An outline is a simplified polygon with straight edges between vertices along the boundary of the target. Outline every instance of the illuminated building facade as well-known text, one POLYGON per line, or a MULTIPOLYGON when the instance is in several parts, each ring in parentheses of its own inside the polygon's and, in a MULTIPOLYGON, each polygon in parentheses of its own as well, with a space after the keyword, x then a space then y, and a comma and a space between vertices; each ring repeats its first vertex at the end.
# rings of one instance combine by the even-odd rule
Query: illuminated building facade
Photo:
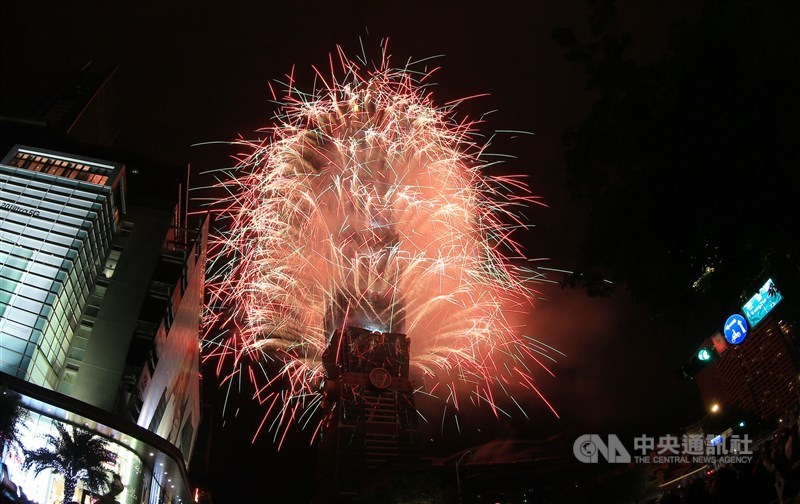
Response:
POLYGON ((318 462, 318 483, 319 502, 340 502, 358 494, 363 486, 389 465, 412 461, 420 454, 420 444, 417 414, 413 394, 414 388, 409 376, 409 339, 405 334, 386 333, 355 327, 345 327, 334 332, 332 340, 323 356, 326 373, 323 408, 325 416, 318 462))
POLYGON ((791 344, 793 340, 793 328, 775 312, 761 320, 755 328, 751 328, 747 338, 739 345, 729 345, 719 336, 713 342, 719 355, 710 365, 699 372, 696 379, 705 404, 719 402, 733 406, 740 410, 756 414, 763 419, 773 419, 782 415, 800 400, 797 359, 791 344))
POLYGON ((768 279, 742 307, 742 315, 737 313, 729 316, 723 327, 724 335, 718 332, 708 341, 703 354, 704 360, 712 364, 698 372, 697 381, 702 395, 707 404, 721 400, 744 412, 753 413, 766 420, 781 416, 800 402, 800 392, 798 388, 798 373, 800 369, 796 347, 796 334, 791 324, 782 317, 781 302, 784 298, 772 279, 768 279))
POLYGON ((124 203, 121 199, 122 167, 91 160, 78 160, 65 155, 17 147, 4 158, 0 167, 0 279, 2 287, 0 291, 0 370, 35 384, 55 389, 62 384, 69 386, 74 378, 73 368, 67 369, 67 358, 92 290, 101 274, 124 203))
MULTIPOLYGON (((53 432, 54 421, 87 428, 106 438, 118 456, 117 471, 126 489, 116 499, 122 503, 190 502, 191 496, 186 467, 190 459, 200 420, 199 329, 203 298, 207 223, 204 219, 188 224, 176 201, 179 188, 170 180, 148 179, 146 166, 131 167, 82 155, 17 145, 0 162, 0 368, 3 385, 20 395, 32 417, 23 435, 28 449, 37 447, 43 433, 53 432), (138 197, 128 192, 129 186, 141 185, 138 197), (159 194, 158 187, 164 187, 168 197, 159 194)), ((6 451, 3 461, 15 483, 25 488, 28 499, 50 502, 60 494, 59 477, 45 472, 36 477, 21 470, 22 454, 6 451)))

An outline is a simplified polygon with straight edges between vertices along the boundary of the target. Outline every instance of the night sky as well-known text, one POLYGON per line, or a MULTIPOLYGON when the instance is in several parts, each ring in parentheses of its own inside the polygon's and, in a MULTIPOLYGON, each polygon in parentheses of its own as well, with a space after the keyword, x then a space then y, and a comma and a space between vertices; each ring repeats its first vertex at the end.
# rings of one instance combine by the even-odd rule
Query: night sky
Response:
MULTIPOLYGON (((465 102, 458 114, 474 118, 492 110, 482 131, 490 135, 494 129, 529 131, 535 134, 499 139, 492 151, 514 155, 505 168, 508 172, 529 174, 528 183, 549 207, 532 208, 527 214, 536 227, 520 237, 529 257, 548 259, 541 265, 569 269, 575 265, 588 208, 568 197, 560 136, 566 127, 579 124, 588 111, 595 96, 586 91, 582 66, 565 61, 562 49, 550 38, 553 27, 570 26, 585 34, 590 7, 582 2, 323 2, 165 2, 81 3, 4 2, 0 5, 3 114, 23 114, 89 60, 120 64, 121 132, 115 146, 173 163, 190 163, 197 184, 203 171, 231 165, 232 148, 224 143, 240 135, 253 139, 257 128, 268 125, 276 107, 270 100, 268 84, 294 69, 299 88, 311 88, 314 64, 324 68, 337 43, 355 57, 362 39, 368 56, 378 57, 380 39, 388 37, 393 64, 440 55, 431 65, 442 67, 435 75, 434 101, 441 104, 459 97, 485 93, 489 96, 465 102)), ((557 380, 542 373, 539 385, 563 417, 557 421, 536 397, 525 400, 531 419, 499 422, 481 418, 461 437, 449 432, 433 450, 454 452, 495 440, 544 438, 558 433, 613 432, 622 429, 677 432, 700 414, 700 399, 692 385, 675 379, 677 367, 691 351, 691 338, 656 333, 648 324, 644 310, 628 300, 622 286, 612 298, 588 298, 582 291, 562 290, 558 285, 542 284, 540 300, 530 315, 527 331, 567 354, 554 367, 557 380)), ((307 449, 306 433, 297 433, 279 455, 266 435, 249 446, 257 414, 246 401, 234 401, 224 423, 218 407, 211 465, 215 475, 208 480, 218 502, 246 502, 270 488, 301 483, 312 476, 314 450, 307 449)), ((665 51, 667 28, 676 19, 693 16, 696 5, 687 3, 624 2, 619 5, 619 25, 635 37, 634 55, 644 61, 665 51)), ((695 342, 711 334, 711 328, 696 335, 695 342)))

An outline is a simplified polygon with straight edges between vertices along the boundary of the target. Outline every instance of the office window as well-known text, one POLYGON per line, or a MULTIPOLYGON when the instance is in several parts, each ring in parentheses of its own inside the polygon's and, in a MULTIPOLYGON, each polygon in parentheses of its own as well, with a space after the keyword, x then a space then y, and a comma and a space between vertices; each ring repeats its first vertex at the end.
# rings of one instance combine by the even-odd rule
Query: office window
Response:
POLYGON ((92 166, 86 164, 37 155, 20 151, 9 161, 9 165, 35 172, 45 173, 65 178, 84 181, 99 185, 103 185, 107 182, 109 170, 104 168, 92 166))

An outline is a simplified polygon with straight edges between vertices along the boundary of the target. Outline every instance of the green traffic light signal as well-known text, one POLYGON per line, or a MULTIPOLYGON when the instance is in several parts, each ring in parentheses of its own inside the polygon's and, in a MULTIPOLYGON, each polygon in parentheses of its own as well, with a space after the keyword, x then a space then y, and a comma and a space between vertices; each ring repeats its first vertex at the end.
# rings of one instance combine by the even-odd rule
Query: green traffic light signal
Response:
POLYGON ((702 362, 707 362, 711 360, 712 359, 712 355, 708 348, 703 348, 699 350, 697 355, 698 359, 702 362))
POLYGON ((691 357, 688 363, 680 368, 679 375, 683 378, 692 378, 700 372, 704 368, 712 364, 719 356, 717 351, 714 346, 709 345, 701 348, 691 357))

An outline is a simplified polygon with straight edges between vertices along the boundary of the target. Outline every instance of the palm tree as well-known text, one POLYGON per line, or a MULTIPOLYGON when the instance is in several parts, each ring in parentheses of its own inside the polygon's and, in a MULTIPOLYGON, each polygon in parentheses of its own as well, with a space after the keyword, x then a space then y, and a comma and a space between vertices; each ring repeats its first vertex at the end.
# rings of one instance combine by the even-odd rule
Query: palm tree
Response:
POLYGON ((109 478, 104 464, 116 462, 116 455, 108 449, 107 442, 98 436, 88 431, 72 427, 70 433, 65 426, 60 423, 54 423, 59 435, 49 434, 45 436, 47 446, 34 450, 24 450, 26 460, 22 466, 26 470, 34 467, 36 475, 45 470, 52 470, 64 476, 64 493, 63 504, 68 504, 72 501, 78 481, 82 481, 87 489, 94 492, 99 492, 108 484, 109 478))
POLYGON ((27 416, 27 411, 24 407, 19 395, 0 385, 0 455, 3 455, 5 446, 19 445, 19 428, 27 416))

